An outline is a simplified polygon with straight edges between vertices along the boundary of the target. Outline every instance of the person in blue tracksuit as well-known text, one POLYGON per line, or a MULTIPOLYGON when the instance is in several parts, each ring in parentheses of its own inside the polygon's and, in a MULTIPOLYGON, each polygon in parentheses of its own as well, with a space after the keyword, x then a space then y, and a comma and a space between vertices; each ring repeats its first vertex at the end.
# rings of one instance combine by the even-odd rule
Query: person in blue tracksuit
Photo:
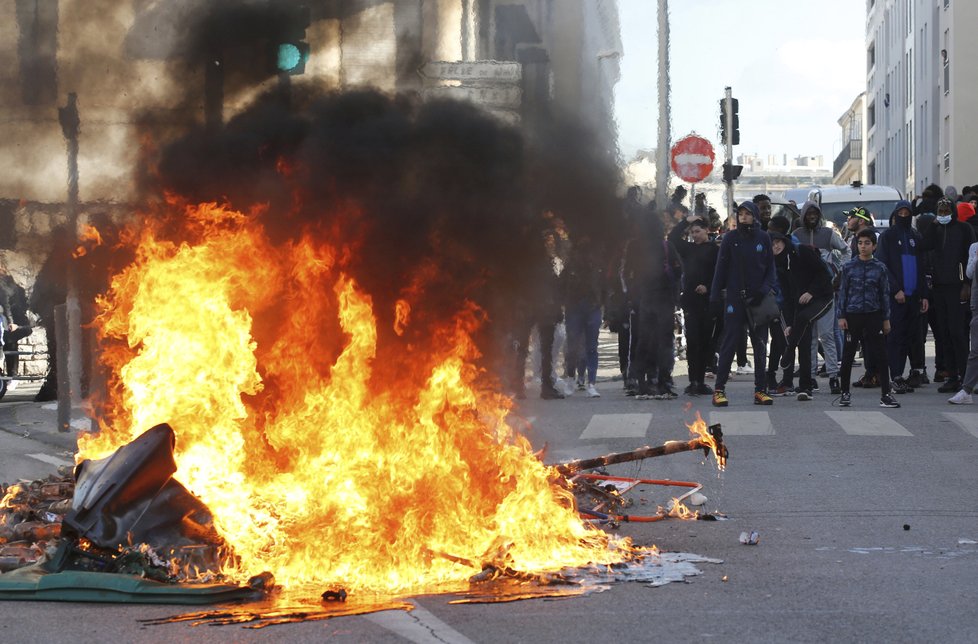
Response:
POLYGON ((909 201, 903 200, 897 202, 891 218, 891 226, 881 233, 875 257, 887 267, 890 292, 890 319, 891 331, 886 338, 886 352, 894 393, 901 394, 913 391, 902 376, 915 334, 919 332, 919 316, 928 311, 927 289, 924 268, 924 250, 921 237, 912 226, 912 206, 909 201))
MULTIPOLYGON (((758 207, 753 203, 745 200, 736 210, 737 228, 723 235, 710 294, 711 306, 722 314, 724 329, 720 347, 713 400, 715 406, 728 406, 728 401, 725 392, 725 385, 729 377, 730 368, 742 330, 748 323, 747 304, 759 304, 767 294, 777 290, 776 274, 770 236, 760 228, 758 207)), ((755 387, 754 404, 769 405, 774 401, 766 392, 765 372, 767 326, 748 328, 757 368, 754 374, 755 387)))

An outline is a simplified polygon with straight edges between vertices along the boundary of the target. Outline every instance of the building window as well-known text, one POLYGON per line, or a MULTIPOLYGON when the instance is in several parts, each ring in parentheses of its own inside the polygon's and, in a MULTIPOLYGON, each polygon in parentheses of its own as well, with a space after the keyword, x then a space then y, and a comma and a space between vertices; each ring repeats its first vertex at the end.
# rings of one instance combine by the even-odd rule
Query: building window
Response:
POLYGON ((870 44, 867 53, 867 71, 871 71, 875 65, 875 41, 870 44))
POLYGON ((876 121, 875 106, 875 100, 868 105, 867 110, 867 127, 871 130, 874 126, 876 121))

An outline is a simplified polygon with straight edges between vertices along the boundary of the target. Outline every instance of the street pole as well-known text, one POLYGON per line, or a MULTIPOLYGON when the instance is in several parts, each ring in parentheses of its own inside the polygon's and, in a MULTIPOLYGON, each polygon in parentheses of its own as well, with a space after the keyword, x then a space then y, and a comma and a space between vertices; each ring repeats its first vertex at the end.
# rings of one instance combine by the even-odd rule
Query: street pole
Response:
POLYGON ((658 99, 659 107, 658 130, 658 140, 656 154, 656 184, 655 201, 657 208, 661 211, 666 205, 668 190, 669 168, 670 136, 669 72, 669 37, 668 0, 658 0, 658 99))
MULTIPOLYGON (((62 343, 58 344, 57 351, 67 351, 67 375, 68 391, 63 393, 59 386, 59 415, 64 402, 74 405, 81 401, 81 343, 82 339, 77 276, 73 263, 69 259, 66 278, 67 290, 66 304, 67 330, 67 347, 62 343)), ((69 92, 66 106, 59 109, 59 120, 67 145, 68 186, 66 207, 69 232, 73 250, 78 244, 78 213, 79 187, 78 164, 80 119, 77 107, 77 95, 69 92)))
MULTIPOLYGON (((733 163, 733 111, 732 88, 728 85, 725 89, 725 96, 724 98, 726 107, 725 112, 725 152, 727 164, 732 167, 733 163)), ((734 191, 733 180, 726 181, 728 216, 731 216, 734 212, 734 191)))

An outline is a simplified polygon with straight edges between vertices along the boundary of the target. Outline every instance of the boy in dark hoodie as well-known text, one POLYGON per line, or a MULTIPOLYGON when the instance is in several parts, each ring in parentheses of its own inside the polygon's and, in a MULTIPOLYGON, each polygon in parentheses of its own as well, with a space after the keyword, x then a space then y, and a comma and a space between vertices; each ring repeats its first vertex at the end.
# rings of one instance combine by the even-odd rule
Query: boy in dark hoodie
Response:
POLYGON ((843 270, 839 293, 839 327, 846 333, 841 371, 842 387, 840 406, 847 407, 851 405, 850 383, 852 367, 858 344, 862 343, 867 359, 871 355, 878 369, 881 392, 880 406, 891 408, 900 406, 891 395, 883 337, 890 332, 890 291, 887 267, 873 256, 877 246, 875 231, 865 229, 856 234, 858 256, 846 264, 843 270))
MULTIPOLYGON (((843 241, 839 233, 825 224, 818 204, 813 201, 807 201, 802 205, 800 225, 793 232, 801 244, 813 247, 819 252, 823 261, 836 276, 844 263, 849 260, 851 253, 849 246, 843 241)), ((819 319, 815 330, 816 340, 813 347, 813 365, 817 354, 817 344, 821 343, 824 351, 826 371, 830 378, 831 393, 836 394, 840 393, 838 375, 838 360, 841 347, 835 333, 836 327, 836 316, 833 302, 828 314, 819 319)))
POLYGON ((770 235, 782 298, 782 312, 785 323, 785 332, 787 344, 781 364, 786 370, 791 368, 795 346, 798 350, 799 362, 799 384, 797 396, 798 401, 811 401, 814 387, 812 371, 812 332, 815 322, 830 310, 833 300, 833 288, 829 273, 815 249, 802 245, 795 247, 786 235, 772 230, 770 235))
MULTIPOLYGON (((770 238, 758 225, 759 213, 756 205, 748 200, 739 205, 736 212, 737 228, 723 236, 710 295, 711 307, 721 310, 724 326, 712 402, 714 406, 723 407, 729 405, 724 386, 729 378, 730 368, 742 329, 748 324, 747 305, 759 304, 767 294, 776 291, 776 277, 770 238)), ((765 363, 767 334, 766 325, 748 328, 757 368, 754 374, 754 405, 772 405, 774 400, 765 391, 765 372, 762 367, 765 363)))
POLYGON ((875 256, 887 267, 889 288, 891 293, 890 310, 891 331, 886 337, 886 352, 894 393, 901 394, 913 391, 902 377, 908 358, 910 347, 920 329, 920 314, 928 312, 929 306, 924 269, 924 254, 921 238, 912 226, 912 206, 909 201, 903 200, 897 202, 891 217, 891 226, 881 233, 875 256))

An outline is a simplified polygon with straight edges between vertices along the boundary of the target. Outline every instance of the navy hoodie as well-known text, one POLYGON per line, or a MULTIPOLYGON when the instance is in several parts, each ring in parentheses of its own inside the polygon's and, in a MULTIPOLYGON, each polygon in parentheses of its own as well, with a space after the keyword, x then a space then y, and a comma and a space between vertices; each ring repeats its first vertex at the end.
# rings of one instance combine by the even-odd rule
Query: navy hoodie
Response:
POLYGON ((759 219, 758 209, 752 202, 748 201, 740 205, 753 213, 755 223, 745 229, 739 227, 723 236, 710 295, 710 301, 717 302, 721 300, 722 291, 726 288, 726 300, 728 304, 738 304, 742 302, 741 291, 746 291, 748 297, 767 294, 777 289, 774 258, 769 235, 761 229, 757 223, 759 219))
POLYGON ((902 290, 907 297, 913 296, 926 297, 927 293, 924 266, 924 251, 921 238, 912 226, 912 217, 900 217, 895 214, 902 208, 906 208, 913 212, 913 208, 909 201, 901 200, 896 205, 891 215, 891 226, 881 233, 876 253, 876 257, 886 266, 890 274, 889 285, 892 296, 902 290))

